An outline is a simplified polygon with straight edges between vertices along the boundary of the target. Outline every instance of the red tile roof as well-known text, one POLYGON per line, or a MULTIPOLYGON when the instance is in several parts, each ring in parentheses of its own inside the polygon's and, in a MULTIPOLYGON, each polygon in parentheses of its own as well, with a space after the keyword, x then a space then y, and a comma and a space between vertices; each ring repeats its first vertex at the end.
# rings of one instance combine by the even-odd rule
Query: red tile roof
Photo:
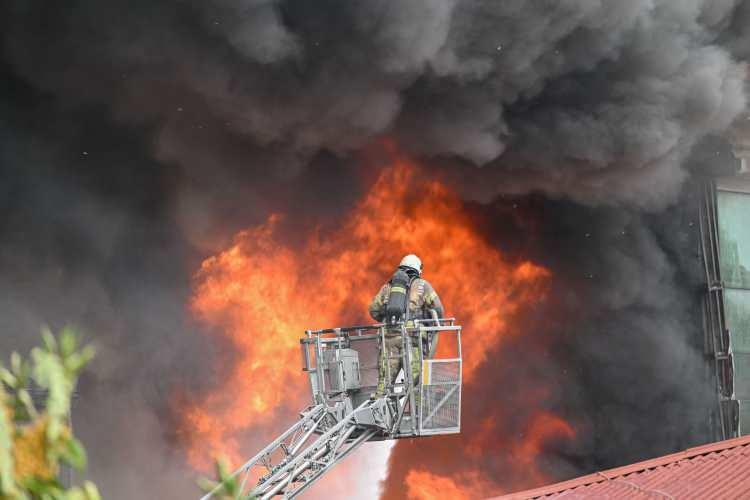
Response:
POLYGON ((750 499, 750 435, 697 447, 662 457, 581 477, 549 486, 498 497, 494 500, 514 500, 543 498, 582 499, 606 498, 627 499, 663 498, 670 499, 750 499))

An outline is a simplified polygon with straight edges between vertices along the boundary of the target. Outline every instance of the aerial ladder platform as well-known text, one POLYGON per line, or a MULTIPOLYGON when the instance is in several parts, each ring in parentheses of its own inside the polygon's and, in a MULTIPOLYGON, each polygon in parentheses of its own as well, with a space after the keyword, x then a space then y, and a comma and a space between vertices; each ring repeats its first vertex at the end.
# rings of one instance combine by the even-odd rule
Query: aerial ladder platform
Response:
MULTIPOLYGON (((242 498, 270 499, 277 496, 290 500, 304 492, 338 463, 366 442, 460 433, 462 386, 461 328, 453 318, 440 318, 433 312, 432 319, 307 331, 301 341, 303 370, 308 376, 313 403, 303 410, 298 421, 235 471, 232 475, 239 482, 242 498), (386 336, 392 343, 397 336, 401 341, 400 358, 402 367, 416 367, 412 369, 400 369, 398 374, 390 373, 391 363, 384 363, 385 379, 384 395, 375 396, 381 359, 381 346, 385 345, 386 336)), ((221 492, 221 484, 200 499, 209 500, 221 492)))

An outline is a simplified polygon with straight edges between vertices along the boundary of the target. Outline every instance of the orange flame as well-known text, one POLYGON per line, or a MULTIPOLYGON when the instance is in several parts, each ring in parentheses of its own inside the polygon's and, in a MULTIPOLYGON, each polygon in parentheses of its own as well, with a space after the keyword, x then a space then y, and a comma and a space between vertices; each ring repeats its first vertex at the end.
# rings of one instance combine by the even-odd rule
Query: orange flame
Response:
POLYGON ((180 434, 186 439, 190 463, 200 466, 220 451, 235 461, 242 459, 238 439, 244 439, 248 432, 261 430, 269 436, 294 421, 294 414, 308 403, 307 383, 300 369, 298 340, 305 330, 365 322, 367 304, 406 252, 419 254, 425 265, 425 277, 432 282, 446 306, 448 315, 455 315, 463 325, 464 379, 469 382, 477 367, 485 361, 486 346, 499 343, 510 332, 505 318, 526 303, 542 299, 549 272, 530 262, 511 263, 479 233, 457 196, 438 181, 424 181, 418 166, 404 159, 395 159, 393 165, 383 170, 371 189, 345 219, 340 228, 323 235, 320 230, 312 231, 301 248, 284 244, 281 237, 282 215, 272 215, 265 224, 239 233, 230 249, 204 261, 197 275, 191 310, 223 344, 229 343, 237 353, 236 358, 216 368, 223 377, 221 386, 198 401, 182 405, 181 414, 186 415, 180 434))
MULTIPOLYGON (((551 479, 540 472, 534 464, 542 453, 545 444, 554 439, 572 439, 576 434, 571 425, 559 417, 543 411, 533 417, 527 424, 524 439, 501 443, 499 446, 508 457, 512 457, 512 468, 520 473, 518 478, 502 486, 505 491, 501 491, 499 487, 476 471, 460 472, 453 477, 444 477, 422 469, 410 470, 404 479, 409 500, 436 500, 446 498, 463 500, 498 495, 532 485, 545 483, 551 479)), ((498 423, 491 417, 487 417, 481 424, 466 451, 467 455, 480 459, 496 452, 487 444, 496 441, 493 437, 504 434, 495 427, 498 423)))
POLYGON ((460 483, 451 478, 437 475, 422 469, 409 471, 406 480, 407 499, 412 500, 440 500, 444 499, 461 500, 469 500, 483 497, 487 495, 487 486, 478 473, 462 475, 460 483))

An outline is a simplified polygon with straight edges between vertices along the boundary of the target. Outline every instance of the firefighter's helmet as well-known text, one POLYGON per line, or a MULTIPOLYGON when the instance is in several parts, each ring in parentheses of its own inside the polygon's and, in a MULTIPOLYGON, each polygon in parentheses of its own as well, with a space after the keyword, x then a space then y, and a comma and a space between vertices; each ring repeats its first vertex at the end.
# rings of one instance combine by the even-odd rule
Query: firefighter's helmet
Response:
POLYGON ((417 256, 413 254, 409 254, 404 257, 401 261, 399 267, 404 267, 412 269, 416 271, 420 276, 422 272, 422 264, 421 259, 417 256))

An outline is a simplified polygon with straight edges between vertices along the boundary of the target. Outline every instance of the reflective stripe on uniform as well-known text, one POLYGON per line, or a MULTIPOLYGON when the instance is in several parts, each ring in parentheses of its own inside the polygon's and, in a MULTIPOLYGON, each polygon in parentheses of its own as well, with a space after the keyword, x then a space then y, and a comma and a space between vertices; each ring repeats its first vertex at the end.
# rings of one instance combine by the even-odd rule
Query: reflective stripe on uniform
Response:
POLYGON ((406 289, 402 287, 396 286, 392 286, 390 290, 391 293, 395 293, 406 294, 406 289))
POLYGON ((435 291, 431 291, 427 296, 426 300, 429 302, 435 301, 434 300, 436 297, 437 299, 437 294, 435 291))

